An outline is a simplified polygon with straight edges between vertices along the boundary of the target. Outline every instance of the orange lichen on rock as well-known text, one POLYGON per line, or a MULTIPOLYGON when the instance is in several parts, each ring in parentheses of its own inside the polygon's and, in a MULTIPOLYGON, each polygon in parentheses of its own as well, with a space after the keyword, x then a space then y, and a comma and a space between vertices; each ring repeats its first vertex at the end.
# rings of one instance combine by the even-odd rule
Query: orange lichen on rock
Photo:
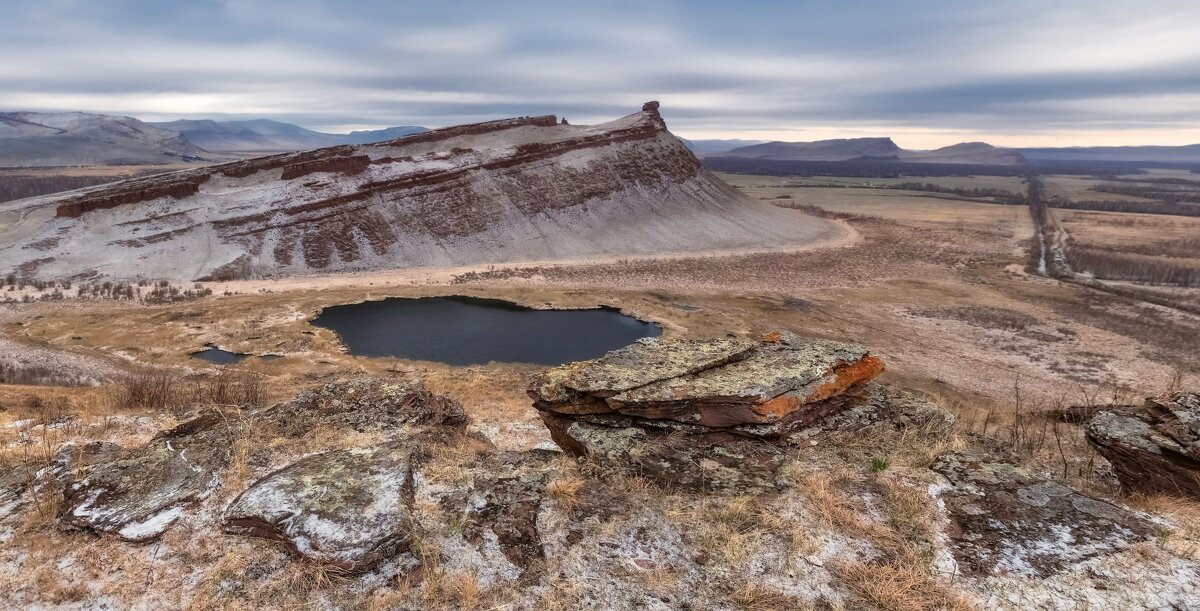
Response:
POLYGON ((752 407, 754 413, 761 416, 766 416, 783 417, 798 409, 810 401, 806 398, 793 394, 786 394, 771 399, 752 407))
POLYGON ((882 359, 872 355, 855 362, 839 364, 830 373, 833 379, 828 379, 809 395, 803 402, 807 403, 821 401, 839 394, 851 386, 868 381, 884 371, 885 365, 882 359))

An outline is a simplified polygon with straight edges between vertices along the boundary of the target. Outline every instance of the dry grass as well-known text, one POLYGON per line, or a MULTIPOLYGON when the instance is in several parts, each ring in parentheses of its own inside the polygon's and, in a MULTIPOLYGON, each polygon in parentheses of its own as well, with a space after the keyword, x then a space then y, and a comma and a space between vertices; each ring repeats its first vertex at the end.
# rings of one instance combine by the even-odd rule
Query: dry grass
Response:
POLYGON ((766 586, 748 580, 739 584, 728 595, 735 608, 745 611, 777 611, 786 609, 800 611, 814 608, 813 605, 766 586))
POLYGON ((906 562, 902 559, 883 563, 863 563, 849 564, 839 568, 838 575, 851 592, 870 609, 879 609, 885 611, 926 611, 933 610, 968 611, 976 608, 965 596, 931 580, 928 570, 918 562, 906 562))
POLYGON ((579 492, 590 483, 582 477, 572 474, 553 480, 546 485, 546 491, 550 498, 554 499, 562 509, 569 512, 577 508, 580 503, 579 492))
POLYGON ((1161 495, 1148 496, 1144 495, 1133 495, 1125 499, 1131 506, 1165 518, 1173 525, 1172 529, 1161 533, 1160 542, 1162 548, 1173 554, 1196 561, 1200 561, 1200 501, 1161 495))
POLYGON ((693 525, 688 535, 710 560, 721 565, 736 567, 744 566, 765 547, 775 543, 774 539, 784 542, 793 556, 802 556, 815 550, 809 535, 800 524, 788 519, 781 510, 759 496, 740 496, 729 498, 704 499, 695 504, 676 508, 668 513, 674 523, 693 525))

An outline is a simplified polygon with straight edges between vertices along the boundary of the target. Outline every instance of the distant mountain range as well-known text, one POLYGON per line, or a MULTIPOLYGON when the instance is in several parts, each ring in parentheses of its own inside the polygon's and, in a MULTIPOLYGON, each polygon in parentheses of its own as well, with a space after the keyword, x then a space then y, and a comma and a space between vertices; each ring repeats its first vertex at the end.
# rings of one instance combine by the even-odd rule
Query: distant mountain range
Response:
POLYGON ((1193 164, 1200 163, 1200 144, 1179 146, 1147 146, 1101 147, 1037 148, 1024 148, 1019 150, 1028 159, 1034 161, 1093 161, 1150 162, 1193 164))
MULTIPOLYGON (((429 130, 420 126, 401 126, 342 134, 324 133, 269 119, 226 121, 204 120, 181 120, 166 122, 145 122, 128 117, 77 112, 52 113, 0 112, 0 167, 72 166, 77 165, 144 165, 188 161, 211 162, 256 155, 307 150, 338 145, 357 145, 385 141, 429 130)), ((1091 162, 1200 164, 1200 144, 1185 146, 1079 147, 1064 148, 1000 148, 981 142, 963 143, 928 151, 903 149, 887 137, 820 140, 812 142, 769 142, 739 139, 680 139, 697 157, 787 161, 839 162, 856 161, 1015 166, 1026 163, 1091 162)))
POLYGON ((80 113, 45 113, 13 112, 0 114, 0 166, 133 165, 156 164, 202 159, 209 154, 176 131, 159 128, 132 118, 80 113))
POLYGON ((369 131, 355 131, 348 134, 333 134, 314 131, 292 124, 266 119, 235 121, 187 120, 154 123, 150 125, 180 133, 193 144, 209 151, 235 153, 267 153, 306 150, 344 144, 364 144, 389 140, 416 133, 425 132, 428 128, 417 126, 401 126, 369 131))
POLYGON ((902 149, 889 138, 855 138, 802 142, 769 142, 738 140, 694 140, 685 142, 698 156, 787 161, 847 161, 859 159, 877 161, 891 160, 914 163, 1013 165, 1029 162, 1100 162, 1200 164, 1200 144, 1180 146, 1129 146, 1044 148, 1000 148, 981 142, 962 143, 928 151, 902 149))
POLYGON ((770 142, 735 148, 727 151, 708 155, 712 157, 751 159, 775 161, 840 161, 867 160, 879 162, 893 161, 915 163, 1000 165, 1014 165, 1026 163, 1026 159, 1017 150, 1000 148, 981 142, 963 143, 928 151, 902 149, 889 138, 873 138, 834 139, 809 142, 770 142))
POLYGON ((721 153, 732 150, 736 148, 763 143, 767 141, 759 140, 729 139, 701 139, 691 140, 680 138, 681 141, 694 153, 698 155, 713 153, 721 153))
POLYGON ((307 150, 342 144, 364 144, 395 139, 406 135, 428 131, 426 127, 404 126, 345 134, 332 134, 313 131, 294 125, 271 120, 226 121, 186 120, 158 123, 145 122, 129 117, 76 112, 56 113, 0 112, 0 167, 32 167, 98 165, 148 165, 187 161, 205 162, 230 160, 238 156, 307 150))

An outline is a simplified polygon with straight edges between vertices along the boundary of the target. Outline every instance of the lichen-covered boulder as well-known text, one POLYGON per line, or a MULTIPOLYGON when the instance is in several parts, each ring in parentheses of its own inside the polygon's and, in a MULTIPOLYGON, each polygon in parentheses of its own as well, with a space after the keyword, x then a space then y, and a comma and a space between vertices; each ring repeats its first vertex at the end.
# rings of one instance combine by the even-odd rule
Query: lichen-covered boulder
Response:
POLYGON ((460 404, 450 398, 430 392, 421 381, 413 380, 394 381, 375 378, 362 378, 353 380, 328 384, 304 391, 291 400, 268 408, 255 415, 255 420, 259 425, 274 427, 282 437, 300 437, 320 425, 361 432, 390 430, 409 425, 435 426, 461 429, 466 425, 467 417, 460 404))
POLYGON ((937 491, 950 520, 950 542, 960 572, 969 576, 1012 575, 1045 577, 1091 557, 1120 551, 1135 543, 1152 539, 1151 525, 1137 514, 1109 502, 1086 495, 1072 488, 1046 479, 993 453, 980 451, 950 453, 939 458, 931 468, 944 476, 950 484, 937 491))
POLYGON ((783 449, 791 436, 817 422, 864 402, 866 383, 883 370, 883 362, 858 345, 799 338, 793 334, 775 332, 758 339, 665 340, 648 338, 595 360, 560 366, 535 376, 528 391, 554 441, 568 453, 589 458, 609 471, 641 475, 666 486, 722 493, 745 493, 774 489, 776 473, 787 457, 783 449))
MULTIPOLYGON (((214 484, 218 473, 228 464, 232 439, 239 429, 233 416, 222 412, 211 411, 160 434, 143 446, 129 452, 127 456, 94 466, 77 480, 64 472, 64 501, 59 523, 66 529, 82 529, 114 534, 124 540, 135 542, 147 541, 158 537, 184 514, 185 506, 207 496, 214 484)), ((95 448, 100 456, 110 453, 112 448, 95 448)))
POLYGON ((1087 439, 1111 464, 1122 486, 1128 490, 1152 494, 1168 494, 1200 499, 1200 392, 1182 392, 1165 397, 1148 399, 1142 411, 1100 411, 1089 421, 1087 428, 1087 439))
POLYGON ((813 407, 853 386, 868 381, 884 369, 883 362, 860 346, 823 340, 803 339, 792 334, 772 333, 758 341, 730 339, 700 340, 696 341, 645 339, 595 360, 561 366, 536 376, 528 392, 541 412, 563 414, 617 414, 644 419, 666 419, 713 428, 788 422, 804 425, 826 414, 813 407))
POLYGON ((352 571, 368 570, 383 560, 407 549, 411 537, 412 519, 409 507, 412 494, 413 445, 407 439, 375 447, 338 450, 310 456, 262 478, 235 499, 224 513, 225 532, 281 540, 302 557, 352 571))

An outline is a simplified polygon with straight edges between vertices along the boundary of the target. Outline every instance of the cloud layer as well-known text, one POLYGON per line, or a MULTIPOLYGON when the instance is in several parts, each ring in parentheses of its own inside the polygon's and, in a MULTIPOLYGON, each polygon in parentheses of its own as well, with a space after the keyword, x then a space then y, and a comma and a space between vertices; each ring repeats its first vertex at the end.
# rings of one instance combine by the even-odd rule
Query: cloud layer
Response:
POLYGON ((797 139, 861 135, 893 135, 906 146, 932 146, 974 138, 1009 144, 1184 143, 1200 141, 1200 2, 1172 0, 1063 2, 1016 0, 996 3, 929 0, 832 3, 769 1, 746 3, 687 1, 576 3, 566 2, 459 2, 200 0, 185 2, 150 0, 0 0, 0 110, 80 110, 125 114, 145 119, 270 117, 333 131, 401 124, 446 125, 514 115, 555 113, 585 124, 626 114, 648 99, 661 99, 672 130, 687 136, 797 139))

